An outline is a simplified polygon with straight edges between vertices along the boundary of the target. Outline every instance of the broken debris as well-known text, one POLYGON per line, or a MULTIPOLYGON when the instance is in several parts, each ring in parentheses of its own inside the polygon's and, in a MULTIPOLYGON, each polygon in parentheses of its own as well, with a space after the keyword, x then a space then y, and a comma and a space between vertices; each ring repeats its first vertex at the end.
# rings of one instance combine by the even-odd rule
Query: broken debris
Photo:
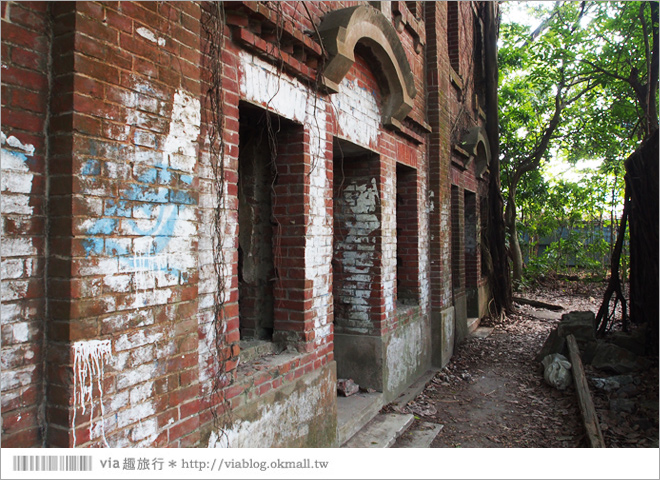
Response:
POLYGON ((352 379, 338 379, 337 385, 337 389, 338 393, 346 397, 358 393, 360 389, 359 385, 355 383, 352 379))

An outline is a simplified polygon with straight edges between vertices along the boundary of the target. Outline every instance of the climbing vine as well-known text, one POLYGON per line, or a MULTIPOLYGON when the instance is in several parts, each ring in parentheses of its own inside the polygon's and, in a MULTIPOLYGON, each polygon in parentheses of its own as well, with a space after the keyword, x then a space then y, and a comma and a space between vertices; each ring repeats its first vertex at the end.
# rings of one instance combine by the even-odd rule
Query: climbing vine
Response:
POLYGON ((227 325, 225 315, 225 302, 227 298, 227 280, 230 276, 225 268, 229 264, 224 247, 227 207, 225 199, 226 185, 225 164, 224 160, 225 144, 223 136, 225 129, 225 121, 223 87, 223 63, 222 54, 225 48, 225 38, 224 33, 225 15, 223 2, 206 2, 202 25, 205 33, 206 44, 204 53, 208 66, 208 80, 206 99, 210 116, 208 124, 208 138, 209 160, 212 172, 212 189, 215 197, 212 226, 213 232, 212 249, 215 284, 212 327, 215 347, 214 356, 215 373, 213 377, 212 394, 215 401, 211 410, 214 418, 214 425, 224 434, 221 428, 232 420, 226 417, 230 412, 228 401, 221 390, 231 383, 231 377, 227 371, 227 360, 231 357, 232 345, 226 345, 227 325), (219 413, 225 416, 221 421, 219 413))
MULTIPOLYGON (((231 410, 224 391, 234 380, 233 360, 238 354, 237 344, 227 344, 228 334, 226 305, 228 301, 234 250, 226 247, 233 242, 233 229, 229 228, 231 207, 227 202, 227 175, 225 161, 226 146, 224 136, 226 124, 223 77, 225 73, 223 56, 227 40, 225 33, 226 24, 225 2, 205 2, 204 7, 202 25, 205 36, 203 57, 206 63, 207 80, 205 98, 208 116, 206 141, 212 180, 211 189, 213 193, 212 236, 212 254, 214 282, 212 325, 208 336, 213 335, 214 347, 211 352, 213 365, 212 388, 212 412, 216 429, 221 437, 226 435, 223 429, 232 424, 231 410)), ((272 103, 279 92, 283 73, 286 67, 282 52, 283 36, 286 30, 285 25, 285 16, 281 2, 263 2, 274 14, 276 21, 272 26, 273 55, 277 73, 277 88, 265 105, 263 116, 257 123, 263 122, 269 154, 269 167, 273 173, 271 186, 272 208, 275 213, 277 202, 276 196, 278 147, 281 129, 280 117, 272 114, 272 103)), ((319 96, 322 86, 322 62, 321 58, 315 85, 307 85, 314 96, 313 106, 306 112, 316 124, 316 132, 322 132, 317 114, 319 106, 325 111, 319 96)), ((273 259, 275 268, 283 261, 281 248, 282 224, 273 212, 272 219, 274 224, 273 247, 273 259)), ((317 161, 324 161, 324 155, 312 155, 312 172, 317 161)), ((319 153, 324 151, 325 136, 318 135, 319 153)), ((296 4, 296 9, 304 7, 314 27, 313 20, 306 5, 296 4)))

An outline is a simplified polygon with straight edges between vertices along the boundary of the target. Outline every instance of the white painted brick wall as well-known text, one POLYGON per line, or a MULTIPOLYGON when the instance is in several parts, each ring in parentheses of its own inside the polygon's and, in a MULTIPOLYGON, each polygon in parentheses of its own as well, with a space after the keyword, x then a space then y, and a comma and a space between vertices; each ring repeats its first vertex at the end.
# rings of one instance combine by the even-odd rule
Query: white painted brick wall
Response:
POLYGON ((379 132, 381 116, 378 104, 374 93, 358 85, 356 80, 344 79, 339 86, 339 92, 332 96, 332 105, 335 110, 339 131, 339 135, 359 145, 375 150, 378 146, 379 132))
MULTIPOLYGON (((37 319, 35 308, 28 308, 12 302, 22 300, 28 292, 30 277, 36 276, 36 263, 33 258, 40 253, 29 237, 8 237, 5 230, 5 221, 3 217, 2 225, 0 251, 2 255, 1 268, 1 302, 0 325, 2 325, 2 346, 0 353, 2 360, 2 371, 0 375, 3 408, 12 399, 19 397, 22 393, 22 389, 35 382, 34 375, 37 367, 29 364, 34 357, 34 339, 39 333, 36 323, 37 319)), ((15 136, 0 132, 1 194, 1 213, 4 218, 11 217, 18 228, 29 223, 34 210, 30 204, 34 175, 30 170, 28 163, 35 150, 34 146, 23 142, 15 136)))

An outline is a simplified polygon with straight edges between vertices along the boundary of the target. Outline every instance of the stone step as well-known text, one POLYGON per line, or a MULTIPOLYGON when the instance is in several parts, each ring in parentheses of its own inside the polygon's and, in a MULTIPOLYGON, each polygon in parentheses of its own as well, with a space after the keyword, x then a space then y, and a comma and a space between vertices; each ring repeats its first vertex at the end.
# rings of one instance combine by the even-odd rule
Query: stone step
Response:
POLYGON ((468 331, 468 335, 472 334, 475 330, 476 331, 479 326, 480 322, 480 318, 468 318, 467 321, 468 331))
POLYGON ((392 446, 400 435, 411 425, 414 420, 413 414, 404 414, 388 413, 386 414, 378 414, 355 435, 347 442, 342 446, 345 448, 388 448, 392 446))
POLYGON ((429 448, 431 444, 441 430, 443 429, 444 425, 428 422, 422 422, 420 424, 410 428, 400 436, 393 446, 393 448, 429 448))
POLYGON ((359 393, 346 397, 339 396, 337 399, 337 433, 338 445, 342 445, 350 439, 372 419, 378 414, 383 405, 383 393, 359 393))
POLYGON ((495 329, 492 327, 479 327, 469 336, 471 337, 481 339, 487 338, 493 331, 495 329))

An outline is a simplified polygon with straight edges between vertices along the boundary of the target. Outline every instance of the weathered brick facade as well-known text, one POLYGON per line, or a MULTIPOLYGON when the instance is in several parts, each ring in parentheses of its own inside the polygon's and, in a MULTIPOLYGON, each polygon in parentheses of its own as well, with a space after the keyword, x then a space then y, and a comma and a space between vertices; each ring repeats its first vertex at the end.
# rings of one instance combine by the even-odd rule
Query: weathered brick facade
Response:
POLYGON ((488 287, 481 273, 480 241, 489 152, 484 133, 481 2, 84 2, 2 2, 2 444, 9 447, 136 446, 338 446, 336 378, 351 378, 390 401, 433 364, 444 365, 469 328, 468 319, 483 316, 488 287))

